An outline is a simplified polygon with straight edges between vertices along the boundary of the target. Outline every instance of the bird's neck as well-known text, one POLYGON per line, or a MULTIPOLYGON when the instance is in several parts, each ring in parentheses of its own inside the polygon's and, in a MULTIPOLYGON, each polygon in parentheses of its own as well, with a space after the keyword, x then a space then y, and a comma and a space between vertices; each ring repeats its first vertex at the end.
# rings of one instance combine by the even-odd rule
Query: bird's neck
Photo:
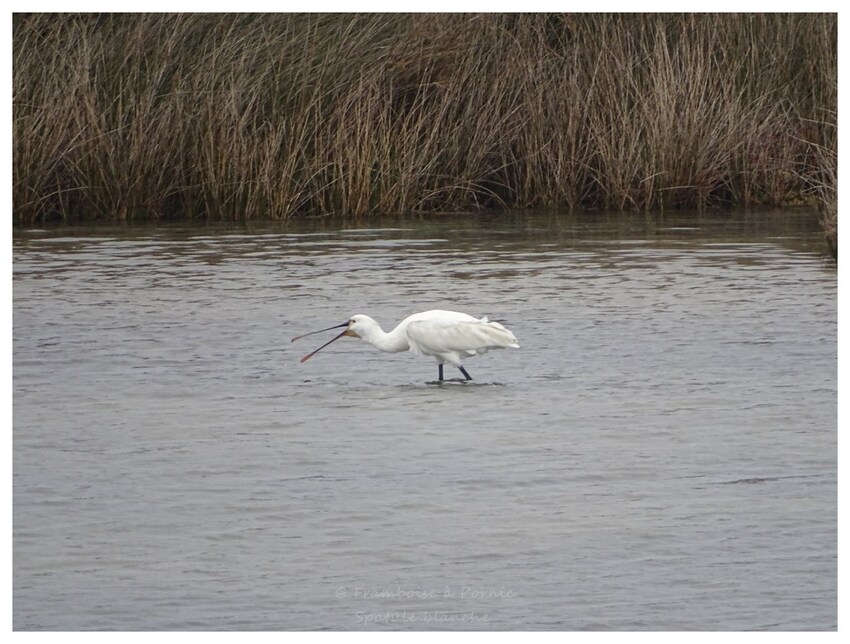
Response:
POLYGON ((382 351, 392 353, 406 351, 409 349, 409 343, 403 325, 399 325, 389 333, 385 332, 376 322, 375 325, 371 327, 366 331, 361 333, 361 338, 382 351))

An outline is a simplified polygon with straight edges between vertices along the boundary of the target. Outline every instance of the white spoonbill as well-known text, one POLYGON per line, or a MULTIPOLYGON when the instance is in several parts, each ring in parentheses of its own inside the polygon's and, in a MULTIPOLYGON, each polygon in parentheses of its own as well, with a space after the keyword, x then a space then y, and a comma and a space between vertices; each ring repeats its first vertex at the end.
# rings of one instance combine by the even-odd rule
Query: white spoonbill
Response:
POLYGON ((378 322, 366 315, 358 314, 341 324, 292 338, 292 342, 306 336, 338 328, 346 328, 341 333, 317 349, 301 358, 300 362, 305 362, 322 349, 344 336, 359 337, 384 352, 396 353, 409 350, 415 354, 434 357, 438 364, 438 379, 443 381, 443 365, 447 362, 458 368, 467 380, 473 379, 463 366, 463 358, 482 354, 491 349, 504 348, 520 348, 517 340, 512 332, 497 322, 490 322, 486 316, 480 319, 457 311, 431 310, 407 317, 390 332, 384 332, 378 322))

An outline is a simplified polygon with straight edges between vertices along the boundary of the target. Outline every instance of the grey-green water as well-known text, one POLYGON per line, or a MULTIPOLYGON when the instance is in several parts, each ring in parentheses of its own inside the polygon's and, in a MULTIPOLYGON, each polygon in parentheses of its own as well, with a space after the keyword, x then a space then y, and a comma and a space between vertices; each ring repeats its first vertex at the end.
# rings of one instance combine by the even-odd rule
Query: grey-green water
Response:
POLYGON ((394 222, 390 227, 113 228, 16 231, 13 240, 14 284, 14 629, 331 629, 335 630, 520 629, 835 629, 837 625, 836 464, 836 269, 822 251, 811 215, 770 213, 743 217, 562 217, 535 215, 394 222), (522 349, 491 352, 466 363, 475 382, 435 385, 436 363, 408 354, 383 354, 354 338, 338 342, 302 365, 297 358, 324 341, 320 335, 290 345, 290 337, 367 312, 388 327, 414 311, 445 307, 500 320, 517 335, 522 349))

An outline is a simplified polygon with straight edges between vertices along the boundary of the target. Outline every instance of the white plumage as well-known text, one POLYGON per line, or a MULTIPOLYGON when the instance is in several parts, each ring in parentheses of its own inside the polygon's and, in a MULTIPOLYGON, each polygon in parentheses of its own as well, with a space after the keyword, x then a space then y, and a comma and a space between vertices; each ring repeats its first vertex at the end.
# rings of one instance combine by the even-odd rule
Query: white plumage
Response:
POLYGON ((302 363, 333 341, 347 335, 361 338, 384 352, 399 352, 409 350, 418 355, 433 357, 438 362, 439 379, 443 381, 443 364, 447 362, 458 368, 467 380, 472 379, 463 365, 464 358, 486 353, 490 349, 520 347, 513 333, 498 322, 491 322, 485 317, 479 319, 461 312, 433 310, 408 316, 390 332, 385 332, 373 318, 362 314, 354 315, 345 323, 330 328, 346 327, 344 331, 327 343, 301 359, 302 363))

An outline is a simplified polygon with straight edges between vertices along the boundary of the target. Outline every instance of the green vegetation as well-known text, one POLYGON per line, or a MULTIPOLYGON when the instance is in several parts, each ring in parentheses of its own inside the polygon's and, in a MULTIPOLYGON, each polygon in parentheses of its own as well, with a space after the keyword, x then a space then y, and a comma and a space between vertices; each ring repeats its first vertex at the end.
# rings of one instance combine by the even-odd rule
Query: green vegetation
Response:
POLYGON ((837 17, 833 14, 588 15, 214 14, 17 15, 13 26, 13 186, 15 221, 196 217, 235 220, 333 214, 354 218, 377 214, 510 208, 618 209, 631 210, 824 203, 826 223, 835 222, 837 87, 837 17))

